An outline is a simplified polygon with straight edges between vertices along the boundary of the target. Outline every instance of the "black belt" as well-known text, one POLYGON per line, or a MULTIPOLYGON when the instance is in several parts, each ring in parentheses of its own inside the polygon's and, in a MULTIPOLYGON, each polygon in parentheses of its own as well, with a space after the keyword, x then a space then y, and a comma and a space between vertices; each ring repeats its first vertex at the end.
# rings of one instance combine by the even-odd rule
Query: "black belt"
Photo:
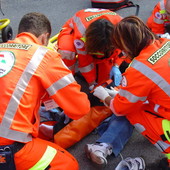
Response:
POLYGON ((0 151, 2 151, 5 150, 3 151, 7 150, 11 150, 13 153, 14 154, 24 147, 25 143, 15 142, 13 144, 9 145, 0 145, 0 151))

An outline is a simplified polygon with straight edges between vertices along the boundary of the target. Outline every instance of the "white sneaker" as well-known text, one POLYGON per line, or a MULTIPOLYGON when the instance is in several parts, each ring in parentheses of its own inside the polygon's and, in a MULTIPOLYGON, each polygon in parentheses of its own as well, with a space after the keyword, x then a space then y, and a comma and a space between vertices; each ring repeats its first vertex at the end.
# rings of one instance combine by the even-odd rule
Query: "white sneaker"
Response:
POLYGON ((85 150, 87 157, 97 164, 102 165, 106 166, 105 165, 107 164, 107 160, 106 158, 107 156, 112 154, 112 148, 109 144, 105 143, 97 143, 95 144, 86 144, 85 149, 85 150))
POLYGON ((117 166, 115 170, 145 170, 145 163, 144 159, 140 157, 132 158, 129 157, 125 159, 120 162, 117 166))

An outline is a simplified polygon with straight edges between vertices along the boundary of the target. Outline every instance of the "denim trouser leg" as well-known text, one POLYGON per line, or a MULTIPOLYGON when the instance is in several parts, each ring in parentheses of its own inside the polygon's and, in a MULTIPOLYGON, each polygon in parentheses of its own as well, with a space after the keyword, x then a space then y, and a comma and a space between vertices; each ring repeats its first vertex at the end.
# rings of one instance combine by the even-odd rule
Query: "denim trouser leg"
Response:
POLYGON ((126 118, 127 117, 121 116, 116 116, 113 114, 107 124, 105 122, 103 125, 101 124, 98 129, 98 131, 101 136, 96 142, 109 143, 113 148, 113 152, 116 157, 119 153, 120 153, 124 146, 127 142, 128 140, 131 136, 133 131, 133 127, 130 123, 126 118), (105 129, 105 131, 102 130, 105 129))

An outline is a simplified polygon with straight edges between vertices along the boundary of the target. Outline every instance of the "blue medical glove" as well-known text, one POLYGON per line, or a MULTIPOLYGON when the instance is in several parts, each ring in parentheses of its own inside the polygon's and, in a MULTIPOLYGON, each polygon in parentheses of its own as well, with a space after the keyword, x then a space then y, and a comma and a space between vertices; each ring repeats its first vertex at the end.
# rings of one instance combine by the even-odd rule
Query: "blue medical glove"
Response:
POLYGON ((113 66, 110 72, 110 78, 113 79, 114 77, 114 82, 115 86, 119 86, 122 78, 122 75, 120 71, 118 66, 113 66))

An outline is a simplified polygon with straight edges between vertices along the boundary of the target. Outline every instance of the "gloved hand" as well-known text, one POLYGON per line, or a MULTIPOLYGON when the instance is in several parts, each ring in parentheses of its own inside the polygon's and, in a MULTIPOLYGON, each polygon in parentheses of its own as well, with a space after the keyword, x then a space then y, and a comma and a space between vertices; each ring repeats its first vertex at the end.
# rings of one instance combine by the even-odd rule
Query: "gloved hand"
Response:
POLYGON ((115 97, 118 92, 119 91, 115 90, 112 86, 111 89, 105 88, 105 89, 111 97, 115 97))
POLYGON ((108 96, 110 96, 108 92, 106 91, 104 87, 100 86, 99 86, 95 88, 94 91, 93 95, 104 101, 108 96))
POLYGON ((114 80, 115 86, 119 86, 122 78, 122 75, 120 71, 118 66, 113 66, 110 72, 110 78, 112 79, 114 76, 114 80))
POLYGON ((165 38, 170 39, 170 34, 168 33, 164 33, 166 34, 159 34, 160 38, 165 38))
POLYGON ((94 83, 93 85, 90 85, 89 88, 90 91, 93 90, 94 86, 95 87, 94 83))
POLYGON ((94 82, 89 85, 89 89, 90 91, 94 89, 94 88, 97 84, 98 83, 94 82))

